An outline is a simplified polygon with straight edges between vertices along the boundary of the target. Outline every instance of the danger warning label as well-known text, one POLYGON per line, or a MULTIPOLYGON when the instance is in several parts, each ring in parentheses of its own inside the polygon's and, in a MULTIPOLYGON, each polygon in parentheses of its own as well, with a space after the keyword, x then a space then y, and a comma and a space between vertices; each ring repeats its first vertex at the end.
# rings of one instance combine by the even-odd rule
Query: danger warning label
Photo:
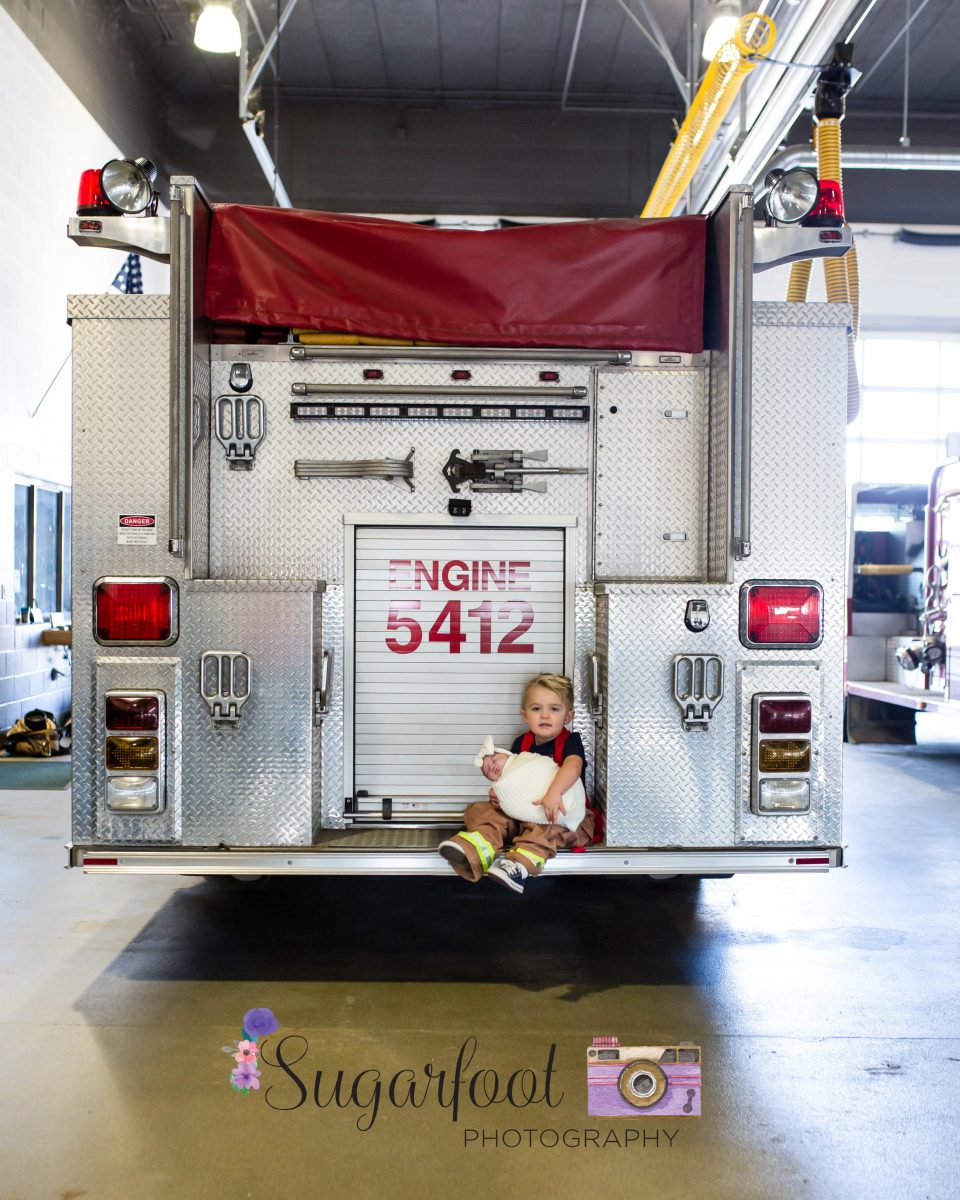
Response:
POLYGON ((157 541, 157 514, 120 514, 118 518, 117 535, 117 544, 136 545, 155 545, 157 541))

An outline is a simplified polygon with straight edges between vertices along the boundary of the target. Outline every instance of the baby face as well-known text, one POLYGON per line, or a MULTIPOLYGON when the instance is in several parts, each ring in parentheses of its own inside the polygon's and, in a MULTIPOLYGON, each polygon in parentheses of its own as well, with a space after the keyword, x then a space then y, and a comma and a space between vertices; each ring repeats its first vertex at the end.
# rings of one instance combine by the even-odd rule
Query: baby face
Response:
POLYGON ((501 776, 503 768, 510 755, 501 752, 484 756, 481 769, 484 776, 487 780, 494 782, 498 781, 501 776))

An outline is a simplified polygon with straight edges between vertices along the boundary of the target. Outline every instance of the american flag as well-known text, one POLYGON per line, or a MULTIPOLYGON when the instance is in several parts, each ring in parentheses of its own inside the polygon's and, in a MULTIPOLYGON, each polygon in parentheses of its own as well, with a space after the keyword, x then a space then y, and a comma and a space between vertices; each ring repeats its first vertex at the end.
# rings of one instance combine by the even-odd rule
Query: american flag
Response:
POLYGON ((142 294, 143 290, 140 257, 137 253, 129 253, 123 265, 110 285, 125 294, 142 294))

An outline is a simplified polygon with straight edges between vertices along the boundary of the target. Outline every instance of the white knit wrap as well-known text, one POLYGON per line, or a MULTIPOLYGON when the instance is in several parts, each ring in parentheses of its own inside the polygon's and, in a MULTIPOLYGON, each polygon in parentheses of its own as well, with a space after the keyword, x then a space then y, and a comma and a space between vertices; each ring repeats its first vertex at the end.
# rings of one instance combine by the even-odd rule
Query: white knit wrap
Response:
MULTIPOLYGON (((492 787, 504 813, 515 820, 540 824, 548 824, 543 807, 534 803, 543 797, 553 781, 559 768, 550 757, 533 753, 525 752, 511 756, 503 768, 500 779, 492 787)), ((582 781, 578 779, 561 797, 567 813, 558 815, 557 823, 572 830, 577 828, 585 817, 586 801, 582 781)))

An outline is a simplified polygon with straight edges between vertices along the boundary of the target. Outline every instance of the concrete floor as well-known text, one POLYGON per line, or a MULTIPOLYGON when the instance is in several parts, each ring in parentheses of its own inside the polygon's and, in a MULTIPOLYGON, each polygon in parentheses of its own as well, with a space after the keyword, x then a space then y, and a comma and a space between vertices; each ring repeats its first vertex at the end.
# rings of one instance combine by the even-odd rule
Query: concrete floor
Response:
POLYGON ((97 878, 62 869, 69 793, 0 792, 0 1012, 3 1043, 0 1089, 0 1200, 231 1197, 538 1197, 935 1198, 960 1196, 960 1023, 956 1002, 960 975, 960 743, 934 739, 920 748, 847 747, 847 871, 803 877, 745 876, 703 883, 541 879, 521 899, 488 884, 471 887, 458 880, 273 879, 263 890, 162 877, 97 878), (585 1049, 596 1034, 616 1034, 625 1044, 694 1041, 703 1046, 703 1118, 617 1121, 586 1116, 585 1049), (471 1036, 479 1043, 468 1077, 481 1066, 499 1072, 502 1087, 512 1071, 530 1066, 542 1091, 550 1045, 556 1046, 548 1105, 475 1107, 463 1088, 457 1121, 432 1091, 421 1108, 391 1106, 386 1087, 370 1130, 372 1075, 360 1078, 353 1107, 346 1086, 365 1068, 398 1078, 398 1102, 428 1061, 453 1073, 460 1046, 471 1036), (290 1074, 264 1062, 260 1092, 234 1093, 223 1045, 240 1036, 241 1015, 254 1006, 274 1010, 292 1072, 305 1080, 306 1104, 290 1074), (339 1068, 345 1071, 344 1108, 312 1102, 315 1071, 326 1101, 339 1068))

